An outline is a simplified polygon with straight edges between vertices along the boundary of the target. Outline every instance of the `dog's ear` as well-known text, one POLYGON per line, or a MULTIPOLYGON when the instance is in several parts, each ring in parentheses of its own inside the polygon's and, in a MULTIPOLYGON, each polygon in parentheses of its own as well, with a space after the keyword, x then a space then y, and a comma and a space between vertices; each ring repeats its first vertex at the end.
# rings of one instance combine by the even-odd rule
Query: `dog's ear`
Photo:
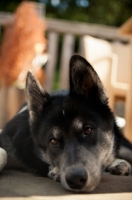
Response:
POLYGON ((74 55, 71 57, 70 64, 70 71, 69 69, 70 77, 70 93, 73 94, 78 94, 86 97, 93 96, 96 101, 96 99, 100 100, 99 99, 103 102, 107 102, 107 97, 103 86, 100 80, 100 79, 95 71, 88 61, 79 55, 74 55))
POLYGON ((33 76, 31 72, 28 72, 26 82, 26 93, 28 106, 30 118, 30 122, 33 122, 36 118, 38 116, 41 114, 45 105, 49 100, 49 94, 45 92, 41 86, 40 85, 38 81, 35 77, 36 76, 33 76))

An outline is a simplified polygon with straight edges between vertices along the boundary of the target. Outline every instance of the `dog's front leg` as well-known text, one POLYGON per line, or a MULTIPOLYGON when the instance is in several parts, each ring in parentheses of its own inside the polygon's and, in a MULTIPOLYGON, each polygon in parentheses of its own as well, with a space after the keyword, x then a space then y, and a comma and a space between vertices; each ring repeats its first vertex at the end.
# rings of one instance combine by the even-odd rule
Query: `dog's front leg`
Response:
POLYGON ((2 148, 0 148, 0 171, 2 171, 2 170, 5 166, 7 162, 7 155, 6 151, 2 148))
POLYGON ((126 176, 131 174, 132 170, 132 168, 130 164, 126 161, 122 159, 115 159, 113 163, 110 165, 109 165, 107 169, 108 169, 108 170, 111 174, 120 175, 126 175, 126 176))
POLYGON ((60 175, 58 167, 51 167, 50 165, 49 170, 48 176, 55 181, 60 181, 60 175))

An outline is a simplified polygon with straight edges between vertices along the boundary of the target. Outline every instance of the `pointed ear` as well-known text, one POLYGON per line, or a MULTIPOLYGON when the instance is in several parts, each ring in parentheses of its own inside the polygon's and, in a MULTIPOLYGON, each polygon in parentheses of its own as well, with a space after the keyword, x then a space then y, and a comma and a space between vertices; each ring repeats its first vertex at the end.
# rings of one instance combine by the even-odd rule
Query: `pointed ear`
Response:
POLYGON ((88 61, 79 55, 74 55, 71 57, 70 64, 70 93, 73 94, 71 93, 82 95, 86 97, 93 96, 95 100, 98 99, 99 99, 104 102, 107 102, 107 97, 103 86, 97 74, 91 65, 87 62, 88 61))
POLYGON ((30 121, 33 122, 36 118, 37 116, 41 115, 42 112, 45 105, 49 100, 49 94, 45 92, 41 86, 40 85, 36 78, 33 76, 31 72, 28 72, 26 82, 26 93, 28 106, 30 118, 30 121))

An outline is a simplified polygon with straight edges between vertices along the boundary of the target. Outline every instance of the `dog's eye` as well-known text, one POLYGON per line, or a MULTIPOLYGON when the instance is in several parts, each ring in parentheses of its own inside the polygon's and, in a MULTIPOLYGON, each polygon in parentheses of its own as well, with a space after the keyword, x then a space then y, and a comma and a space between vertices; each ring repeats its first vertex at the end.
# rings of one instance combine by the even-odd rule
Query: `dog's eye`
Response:
POLYGON ((87 136, 88 135, 93 131, 92 127, 88 126, 84 126, 83 130, 85 135, 87 136))
POLYGON ((53 146, 59 146, 59 142, 54 138, 53 137, 50 141, 50 144, 53 146))

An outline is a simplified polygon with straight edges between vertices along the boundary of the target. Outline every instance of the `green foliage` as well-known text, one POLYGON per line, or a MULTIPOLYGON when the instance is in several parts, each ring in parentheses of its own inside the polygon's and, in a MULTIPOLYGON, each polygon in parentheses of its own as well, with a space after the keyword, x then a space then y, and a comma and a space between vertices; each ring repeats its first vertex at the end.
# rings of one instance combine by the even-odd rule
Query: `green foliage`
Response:
POLYGON ((61 19, 65 19, 70 20, 88 22, 92 23, 105 24, 110 25, 119 26, 125 21, 132 15, 132 0, 120 0, 122 1, 116 0, 109 0, 111 1, 103 0, 59 0, 55 1, 51 0, 52 1, 40 0, 46 3, 46 11, 47 9, 46 15, 49 17, 53 17, 61 19), (54 6, 50 3, 53 2, 58 2, 56 1, 60 2, 58 5, 54 6))
POLYGON ((14 12, 15 8, 16 9, 20 2, 19 0, 12 0, 14 1, 6 0, 1 0, 0 3, 0 11, 14 12))
MULTIPOLYGON (((14 12, 19 4, 23 1, 21 0, 0 0, 0 11, 14 12)), ((31 0, 33 1, 38 2, 40 1, 35 0, 31 0)))
MULTIPOLYGON (((103 0, 39 0, 36 2, 42 2, 46 4, 46 15, 47 17, 63 19, 78 21, 88 22, 92 23, 105 24, 110 25, 119 26, 127 20, 132 14, 132 0, 109 0, 111 1, 103 0)), ((13 12, 21 1, 19 0, 12 0, 14 1, 6 0, 1 0, 0 6, 0 10, 13 12)))

